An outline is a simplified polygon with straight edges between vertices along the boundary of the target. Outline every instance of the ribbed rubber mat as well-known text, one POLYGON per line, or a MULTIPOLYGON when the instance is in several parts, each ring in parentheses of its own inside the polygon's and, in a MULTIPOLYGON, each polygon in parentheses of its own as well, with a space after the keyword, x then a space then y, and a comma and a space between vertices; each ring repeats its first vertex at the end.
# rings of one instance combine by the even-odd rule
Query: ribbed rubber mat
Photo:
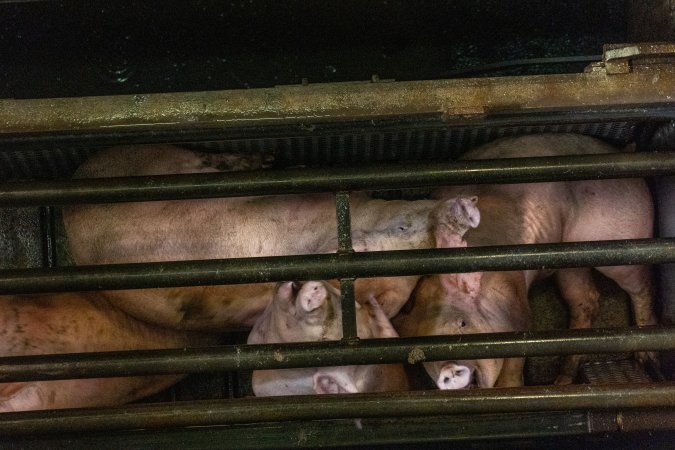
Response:
MULTIPOLYGON (((184 145, 191 148, 215 152, 258 153, 268 155, 275 167, 353 165, 376 162, 421 161, 446 161, 454 159, 468 149, 501 137, 526 134, 562 132, 584 134, 603 139, 615 144, 625 144, 632 140, 636 123, 623 121, 579 124, 549 124, 529 126, 495 127, 462 127, 390 131, 350 132, 308 136, 258 138, 196 143, 184 145)), ((0 180, 69 178, 77 166, 96 150, 95 148, 58 148, 39 150, 0 150, 0 180)))
POLYGON ((628 359, 621 359, 619 360, 593 361, 583 364, 581 371, 581 379, 585 382, 591 384, 641 383, 649 383, 653 381, 645 371, 636 361, 628 359))

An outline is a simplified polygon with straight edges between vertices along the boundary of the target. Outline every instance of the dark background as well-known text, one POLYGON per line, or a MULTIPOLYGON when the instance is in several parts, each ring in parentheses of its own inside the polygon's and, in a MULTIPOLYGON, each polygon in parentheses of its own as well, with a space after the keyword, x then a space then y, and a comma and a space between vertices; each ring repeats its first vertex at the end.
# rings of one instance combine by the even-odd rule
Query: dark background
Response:
MULTIPOLYGON (((383 79, 409 80, 447 77, 449 71, 499 61, 523 58, 602 54, 602 44, 624 42, 628 34, 626 0, 591 0, 543 1, 539 0, 367 1, 361 0, 283 1, 209 1, 142 1, 56 1, 0 2, 0 97, 26 98, 251 88, 300 83, 305 77, 310 83, 369 80, 374 73, 383 79)), ((585 63, 510 69, 496 74, 571 72, 583 70, 585 63)))

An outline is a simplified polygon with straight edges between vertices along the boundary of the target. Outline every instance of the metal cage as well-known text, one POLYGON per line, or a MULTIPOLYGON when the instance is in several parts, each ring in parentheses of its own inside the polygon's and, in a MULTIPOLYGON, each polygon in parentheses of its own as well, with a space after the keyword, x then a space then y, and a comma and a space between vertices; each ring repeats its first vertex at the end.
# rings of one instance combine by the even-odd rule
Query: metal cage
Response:
MULTIPOLYGON (((339 278, 342 286, 344 339, 339 342, 225 346, 189 349, 0 358, 0 378, 2 382, 336 365, 648 350, 675 349, 675 327, 604 329, 427 337, 378 340, 357 339, 353 306, 353 280, 364 277, 512 269, 675 263, 675 238, 367 253, 352 253, 349 220, 349 190, 403 189, 468 183, 505 183, 674 175, 675 151, 551 158, 454 162, 454 158, 466 148, 502 135, 562 131, 589 134, 618 144, 634 141, 647 150, 654 130, 675 120, 675 65, 658 57, 673 50, 667 43, 627 53, 606 51, 604 60, 581 74, 402 82, 372 82, 289 86, 267 89, 51 99, 0 100, 0 168, 5 181, 0 187, 0 206, 42 206, 44 269, 0 270, 0 294, 115 289, 339 278), (278 194, 303 192, 336 192, 339 250, 336 254, 53 268, 53 207, 64 204, 278 194), (279 167, 268 171, 87 180, 65 180, 79 162, 102 145, 177 141, 216 150, 273 152, 279 167)), ((132 405, 116 408, 7 413, 0 416, 0 432, 24 449, 66 442, 72 448, 181 444, 201 448, 223 445, 262 447, 334 445, 339 435, 341 445, 572 435, 675 428, 675 384, 671 381, 609 385, 550 386, 446 392, 436 391, 315 397, 253 398, 132 405), (352 432, 354 417, 363 418, 363 432, 352 432)))

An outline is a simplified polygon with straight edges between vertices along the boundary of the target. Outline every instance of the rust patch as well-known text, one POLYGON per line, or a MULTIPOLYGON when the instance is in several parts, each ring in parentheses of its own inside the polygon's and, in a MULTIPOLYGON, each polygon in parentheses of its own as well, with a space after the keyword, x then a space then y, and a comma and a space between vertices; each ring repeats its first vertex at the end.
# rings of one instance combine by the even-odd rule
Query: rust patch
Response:
POLYGON ((408 359, 407 360, 409 364, 415 364, 426 360, 426 356, 422 349, 418 347, 414 347, 409 353, 408 355, 408 359))

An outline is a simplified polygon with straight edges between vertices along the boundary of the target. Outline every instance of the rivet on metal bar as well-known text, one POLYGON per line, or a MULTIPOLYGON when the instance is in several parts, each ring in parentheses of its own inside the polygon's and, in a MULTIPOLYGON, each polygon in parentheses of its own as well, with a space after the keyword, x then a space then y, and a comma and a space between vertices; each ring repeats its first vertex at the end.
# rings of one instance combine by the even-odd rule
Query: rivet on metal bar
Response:
MULTIPOLYGON (((349 192, 338 192, 336 195, 336 211, 337 227, 338 249, 338 255, 353 253, 351 234, 351 225, 349 199, 349 192)), ((343 336, 343 340, 352 340, 357 338, 357 332, 355 311, 354 278, 344 278, 340 280, 343 336)))

